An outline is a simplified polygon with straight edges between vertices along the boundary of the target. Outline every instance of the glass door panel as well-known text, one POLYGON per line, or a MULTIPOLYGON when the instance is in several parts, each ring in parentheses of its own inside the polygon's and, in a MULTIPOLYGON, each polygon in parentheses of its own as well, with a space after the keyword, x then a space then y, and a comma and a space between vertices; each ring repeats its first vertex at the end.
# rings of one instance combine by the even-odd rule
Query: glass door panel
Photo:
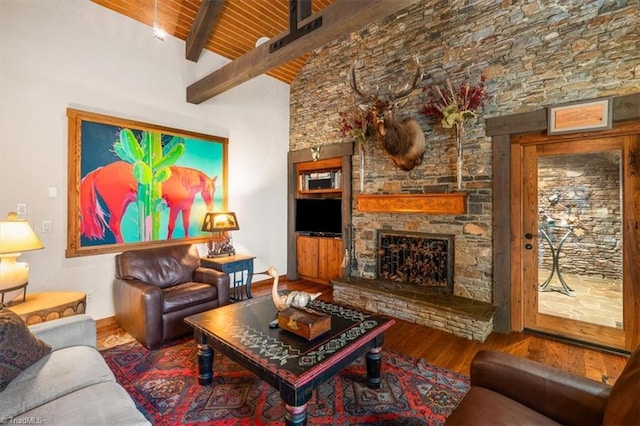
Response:
POLYGON ((612 137, 553 141, 553 137, 536 143, 521 145, 521 249, 522 311, 524 329, 543 333, 610 348, 629 348, 637 341, 638 307, 637 260, 633 261, 637 238, 635 213, 640 197, 634 197, 639 178, 632 160, 638 148, 638 137, 612 137))
POLYGON ((538 242, 537 246, 538 286, 538 313, 618 329, 623 329, 623 244, 622 191, 622 150, 555 155, 537 154, 537 180, 538 242))

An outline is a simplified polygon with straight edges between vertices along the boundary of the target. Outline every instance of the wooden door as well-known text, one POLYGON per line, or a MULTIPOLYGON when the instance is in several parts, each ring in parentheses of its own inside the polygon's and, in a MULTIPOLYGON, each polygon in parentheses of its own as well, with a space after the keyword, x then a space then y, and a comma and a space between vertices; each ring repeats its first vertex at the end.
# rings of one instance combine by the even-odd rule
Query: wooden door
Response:
POLYGON ((342 261, 343 257, 342 252, 342 240, 335 238, 319 238, 319 278, 328 281, 342 276, 342 261))
POLYGON ((297 237, 297 270, 299 275, 308 278, 317 278, 319 273, 318 266, 319 246, 317 237, 301 236, 301 235, 297 237))
POLYGON ((595 137, 562 136, 558 137, 536 136, 515 138, 514 157, 520 164, 512 168, 518 175, 514 182, 517 205, 512 219, 515 247, 513 264, 519 266, 515 279, 520 282, 523 325, 526 329, 602 346, 630 351, 639 344, 640 298, 640 137, 636 135, 615 135, 595 137), (595 307, 603 312, 608 310, 614 314, 600 315, 586 312, 595 307))

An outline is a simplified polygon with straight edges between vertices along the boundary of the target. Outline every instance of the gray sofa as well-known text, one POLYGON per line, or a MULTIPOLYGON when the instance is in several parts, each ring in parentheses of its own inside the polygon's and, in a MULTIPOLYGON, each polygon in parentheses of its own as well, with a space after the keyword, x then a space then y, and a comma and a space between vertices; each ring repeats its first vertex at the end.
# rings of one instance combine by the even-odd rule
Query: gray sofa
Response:
POLYGON ((0 394, 0 424, 9 423, 59 425, 146 425, 150 424, 137 409, 132 399, 122 387, 116 382, 113 374, 96 348, 96 323, 89 315, 77 315, 30 326, 30 330, 40 339, 52 347, 51 352, 19 374, 0 394))

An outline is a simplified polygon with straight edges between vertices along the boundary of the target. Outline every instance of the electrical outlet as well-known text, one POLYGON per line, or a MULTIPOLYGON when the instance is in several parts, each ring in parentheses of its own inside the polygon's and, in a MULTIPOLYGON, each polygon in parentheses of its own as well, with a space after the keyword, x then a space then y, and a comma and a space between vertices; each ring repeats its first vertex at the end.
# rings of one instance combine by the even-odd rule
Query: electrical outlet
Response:
POLYGON ((16 209, 18 215, 27 215, 27 204, 25 203, 17 203, 16 209))
POLYGON ((87 291, 87 302, 94 302, 95 294, 93 289, 91 289, 87 291))

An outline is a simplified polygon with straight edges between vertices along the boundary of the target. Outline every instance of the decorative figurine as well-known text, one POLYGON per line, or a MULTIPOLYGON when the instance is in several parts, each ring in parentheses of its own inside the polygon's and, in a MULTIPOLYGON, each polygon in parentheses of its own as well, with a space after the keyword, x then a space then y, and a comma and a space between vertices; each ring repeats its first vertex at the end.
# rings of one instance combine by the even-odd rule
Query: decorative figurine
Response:
POLYGON ((274 279, 272 289, 272 296, 273 302, 279 312, 291 306, 299 308, 303 308, 311 301, 319 297, 322 293, 318 292, 313 294, 302 291, 291 291, 290 293, 283 295, 278 294, 277 290, 279 278, 277 271, 273 267, 269 267, 266 273, 274 279))

